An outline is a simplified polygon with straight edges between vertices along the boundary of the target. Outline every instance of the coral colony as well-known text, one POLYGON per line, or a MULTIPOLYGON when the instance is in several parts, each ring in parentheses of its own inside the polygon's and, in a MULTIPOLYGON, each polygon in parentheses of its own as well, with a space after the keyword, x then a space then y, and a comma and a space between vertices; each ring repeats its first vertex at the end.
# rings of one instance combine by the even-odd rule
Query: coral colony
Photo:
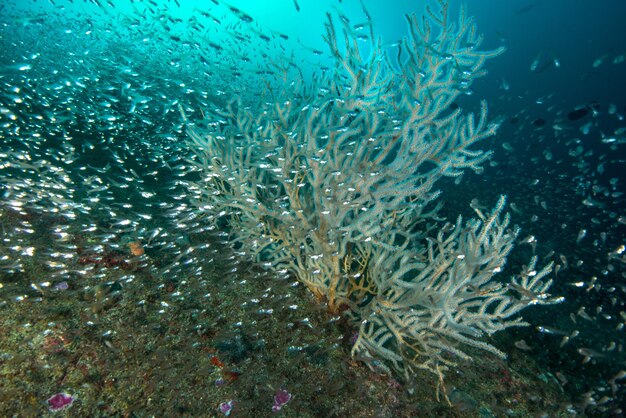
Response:
POLYGON ((489 214, 476 209, 477 218, 447 223, 439 219, 436 182, 443 177, 459 177, 467 169, 477 172, 491 155, 476 146, 497 131, 497 124, 489 121, 484 101, 477 115, 452 105, 461 94, 469 94, 473 80, 485 74, 483 63, 503 50, 480 51, 481 38, 463 8, 457 22, 451 22, 445 1, 435 10, 428 8, 425 19, 407 15, 409 36, 403 39, 394 54, 386 54, 382 41, 372 35, 368 47, 357 41, 348 24, 339 18, 340 32, 329 14, 325 38, 335 64, 306 84, 286 78, 283 88, 270 90, 256 103, 237 96, 224 108, 205 111, 202 129, 182 113, 188 125, 189 145, 194 152, 191 170, 199 173, 199 180, 186 184, 202 217, 220 228, 229 227, 232 247, 277 272, 294 274, 332 312, 345 312, 359 329, 351 353, 361 359, 382 361, 408 380, 420 369, 434 373, 444 396, 443 373, 459 359, 469 359, 462 346, 474 346, 502 357, 506 355, 480 338, 509 327, 527 325, 517 314, 528 305, 558 302, 546 293, 552 282, 545 279, 553 265, 539 266, 534 256, 522 271, 503 285, 504 278, 493 279, 503 268, 519 229, 510 227, 503 195, 489 214))
POLYGON ((272 407, 272 412, 276 412, 280 411, 282 407, 288 403, 291 400, 292 396, 289 392, 283 389, 279 389, 276 393, 274 397, 274 404, 272 407))
POLYGON ((225 416, 229 416, 232 411, 234 406, 234 402, 233 400, 229 400, 229 401, 221 403, 220 404, 218 408, 219 412, 225 416))
POLYGON ((75 398, 70 395, 66 393, 57 393, 46 400, 49 410, 54 412, 62 410, 68 408, 72 405, 75 400, 75 398))

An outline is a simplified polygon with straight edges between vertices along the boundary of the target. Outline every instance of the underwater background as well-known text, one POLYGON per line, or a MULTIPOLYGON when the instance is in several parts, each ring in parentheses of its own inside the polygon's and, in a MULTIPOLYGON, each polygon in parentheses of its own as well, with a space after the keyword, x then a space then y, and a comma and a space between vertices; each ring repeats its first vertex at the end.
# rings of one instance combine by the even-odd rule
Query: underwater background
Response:
MULTIPOLYGON (((372 29, 393 54, 394 43, 406 35, 405 13, 422 14, 427 1, 314 1, 4 0, 0 2, 0 218, 0 415, 5 416, 43 416, 61 410, 72 416, 332 416, 624 416, 626 372, 625 332, 626 320, 625 232, 626 92, 626 4, 620 1, 589 2, 560 0, 466 1, 467 11, 484 35, 483 50, 504 46, 507 51, 486 63, 487 75, 477 80, 455 106, 475 112, 483 99, 489 103, 489 117, 501 123, 497 135, 482 142, 479 148, 494 151, 483 172, 441 181, 443 217, 472 216, 474 208, 491 208, 501 194, 507 195, 507 209, 522 232, 503 274, 517 270, 535 253, 543 263, 555 261, 551 294, 565 297, 561 304, 528 308, 522 316, 531 326, 501 331, 490 340, 509 357, 505 361, 478 351, 445 378, 451 404, 435 400, 434 382, 425 372, 412 387, 384 370, 371 370, 349 353, 354 330, 341 316, 331 316, 297 281, 276 277, 228 247, 228 232, 213 230, 202 222, 185 189, 190 144, 181 112, 199 119, 206 109, 224 107, 234 94, 255 98, 263 88, 282 89, 276 70, 286 68, 306 80, 333 64, 323 37, 326 12, 372 29)), ((457 14, 462 2, 450 1, 450 12, 457 14)))

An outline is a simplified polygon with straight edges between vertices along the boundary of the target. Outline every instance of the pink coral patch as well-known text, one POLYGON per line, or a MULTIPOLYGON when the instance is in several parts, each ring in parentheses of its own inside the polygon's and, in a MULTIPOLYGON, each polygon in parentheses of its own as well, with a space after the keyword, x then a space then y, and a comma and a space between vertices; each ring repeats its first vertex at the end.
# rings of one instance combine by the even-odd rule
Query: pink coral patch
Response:
POLYGON ((53 411, 57 411, 70 407, 74 401, 76 399, 70 395, 66 393, 57 393, 46 400, 49 410, 53 411))

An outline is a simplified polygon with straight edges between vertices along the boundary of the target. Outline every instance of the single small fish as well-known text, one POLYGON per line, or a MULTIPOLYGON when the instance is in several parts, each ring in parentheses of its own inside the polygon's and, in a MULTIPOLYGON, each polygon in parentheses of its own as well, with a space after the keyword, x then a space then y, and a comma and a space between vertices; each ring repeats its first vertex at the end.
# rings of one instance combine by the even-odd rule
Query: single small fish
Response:
POLYGON ((593 68, 597 68, 601 66, 604 63, 608 56, 608 54, 605 54, 595 59, 592 65, 593 68))
POLYGON ((582 347, 577 350, 578 353, 584 357, 582 363, 583 364, 584 364, 588 363, 591 359, 596 358, 602 358, 607 356, 604 354, 589 348, 582 347))

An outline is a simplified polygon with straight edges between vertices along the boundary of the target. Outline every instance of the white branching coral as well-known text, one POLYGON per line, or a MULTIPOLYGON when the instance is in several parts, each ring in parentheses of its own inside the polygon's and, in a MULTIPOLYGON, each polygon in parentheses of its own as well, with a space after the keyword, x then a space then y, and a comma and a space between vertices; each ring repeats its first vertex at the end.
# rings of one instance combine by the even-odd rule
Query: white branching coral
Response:
MULTIPOLYGON (((374 251, 369 270, 377 292, 363 308, 352 313, 361 319, 358 339, 352 349, 352 354, 367 359, 385 359, 407 379, 418 369, 425 369, 438 375, 441 384, 444 370, 456 364, 454 358, 469 360, 469 356, 459 347, 465 345, 483 349, 503 358, 505 354, 479 338, 510 327, 528 325, 516 314, 531 303, 555 303, 559 301, 545 293, 551 283, 550 279, 545 283, 541 280, 551 271, 552 265, 548 265, 540 272, 534 271, 536 257, 532 259, 528 267, 507 285, 492 279, 500 272, 518 234, 518 229, 509 229, 509 217, 499 218, 506 199, 502 197, 489 217, 477 210, 479 217, 463 224, 460 216, 455 225, 446 224, 439 231, 436 238, 429 238, 427 250, 419 254, 379 247, 374 251)), ((396 231, 390 239, 394 241, 411 239, 410 234, 396 231)))
POLYGON ((490 154, 474 147, 478 142, 495 134, 498 124, 488 122, 486 103, 482 102, 478 116, 450 106, 459 95, 468 92, 474 79, 484 74, 483 62, 503 51, 478 51, 481 40, 463 9, 456 23, 450 21, 447 2, 439 2, 437 13, 428 9, 425 17, 407 16, 409 36, 401 41, 392 57, 372 30, 366 48, 345 18, 340 18, 342 42, 330 15, 326 27, 326 40, 336 65, 308 81, 286 77, 283 89, 266 91, 260 101, 239 95, 225 108, 206 110, 208 129, 201 130, 189 122, 190 145, 195 153, 189 162, 200 177, 187 185, 195 195, 198 208, 217 226, 228 228, 231 245, 277 271, 290 271, 335 312, 346 307, 361 329, 352 353, 387 361, 408 378, 417 369, 427 369, 440 375, 452 362, 444 351, 465 359, 469 357, 458 347, 467 344, 504 355, 479 337, 524 322, 513 315, 529 304, 550 302, 545 293, 550 283, 541 281, 551 267, 533 275, 527 273, 506 286, 492 279, 504 264, 518 231, 508 229, 509 217, 500 218, 504 197, 489 217, 479 212, 479 219, 442 225, 435 200, 440 193, 432 187, 443 176, 460 176, 465 169, 479 170, 490 154))

